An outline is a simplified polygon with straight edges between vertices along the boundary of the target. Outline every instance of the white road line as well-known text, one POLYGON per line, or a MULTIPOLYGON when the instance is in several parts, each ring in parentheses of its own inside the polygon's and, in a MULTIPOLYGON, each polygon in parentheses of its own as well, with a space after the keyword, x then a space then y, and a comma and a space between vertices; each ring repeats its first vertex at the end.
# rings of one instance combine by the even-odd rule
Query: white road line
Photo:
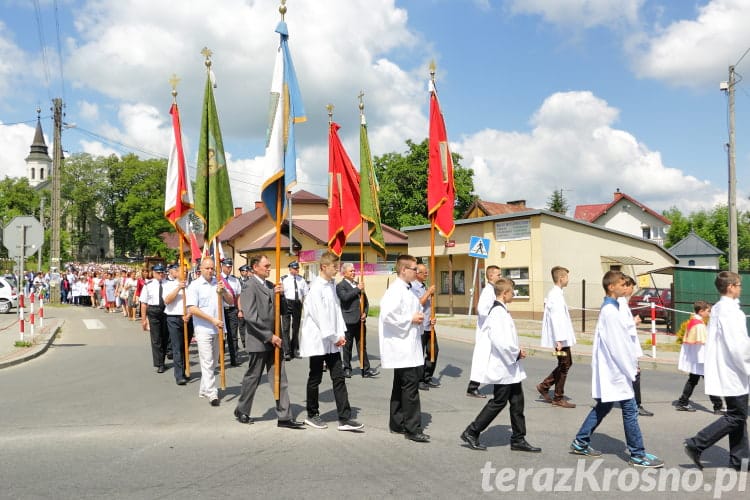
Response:
POLYGON ((105 329, 105 325, 99 320, 95 319, 85 319, 83 320, 82 320, 87 329, 105 329))

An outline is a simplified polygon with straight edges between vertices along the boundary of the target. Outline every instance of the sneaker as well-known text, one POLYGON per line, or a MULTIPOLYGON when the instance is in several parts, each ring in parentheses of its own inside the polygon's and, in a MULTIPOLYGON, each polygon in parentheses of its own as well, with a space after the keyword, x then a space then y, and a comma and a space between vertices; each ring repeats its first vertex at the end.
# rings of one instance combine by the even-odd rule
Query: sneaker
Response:
POLYGON ((725 415, 727 410, 724 408, 717 408, 719 409, 714 409, 714 412, 713 410, 714 415, 725 415))
POLYGON ((359 431, 363 429, 364 425, 354 420, 340 420, 338 426, 338 431, 359 431))
POLYGON ((328 427, 326 423, 322 421, 319 415, 312 415, 314 416, 309 416, 305 419, 304 423, 309 426, 318 429, 325 429, 328 427))
POLYGON ((571 449, 574 454, 589 456, 594 457, 598 457, 602 455, 601 452, 593 448, 589 445, 581 443, 575 439, 570 446, 571 449))
POLYGON ((676 408, 677 412, 678 411, 695 412, 696 410, 694 407, 689 404, 684 404, 686 405, 678 405, 676 408))
POLYGON ((638 405, 638 414, 639 416, 648 417, 654 416, 654 413, 647 410, 642 406, 638 405))
POLYGON ((636 467, 649 468, 659 468, 663 467, 664 463, 661 459, 653 455, 646 453, 645 455, 637 457, 631 457, 628 463, 636 467))

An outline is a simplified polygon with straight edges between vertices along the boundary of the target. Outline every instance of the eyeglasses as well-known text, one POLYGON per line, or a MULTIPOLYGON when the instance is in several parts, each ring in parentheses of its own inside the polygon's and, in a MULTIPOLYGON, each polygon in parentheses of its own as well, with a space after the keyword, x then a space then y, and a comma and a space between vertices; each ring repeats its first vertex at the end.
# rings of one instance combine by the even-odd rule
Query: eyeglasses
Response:
POLYGON ((415 271, 416 272, 418 268, 416 267, 407 267, 406 269, 411 271, 415 271))

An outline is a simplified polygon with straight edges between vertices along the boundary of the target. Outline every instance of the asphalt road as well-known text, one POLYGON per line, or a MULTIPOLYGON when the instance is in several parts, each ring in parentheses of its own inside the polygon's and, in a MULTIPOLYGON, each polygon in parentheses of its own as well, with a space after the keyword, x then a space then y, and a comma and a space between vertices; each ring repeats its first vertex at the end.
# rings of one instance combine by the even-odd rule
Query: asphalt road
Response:
MULTIPOLYGON (((442 387, 421 393, 423 423, 433 442, 420 445, 388 432, 388 405, 393 372, 386 370, 376 379, 362 379, 357 372, 347 383, 355 418, 365 424, 365 433, 337 432, 335 407, 329 378, 321 386, 321 411, 330 428, 298 431, 277 428, 269 384, 260 387, 252 410, 253 425, 240 425, 232 416, 244 368, 229 368, 219 409, 198 398, 198 354, 192 354, 193 380, 185 387, 176 386, 171 371, 159 375, 151 368, 148 335, 122 317, 84 309, 72 314, 55 344, 42 356, 24 364, 0 370, 0 486, 1 498, 376 498, 452 498, 502 495, 506 498, 546 498, 555 495, 571 496, 603 489, 596 497, 711 498, 717 483, 728 485, 722 467, 728 460, 726 439, 703 455, 708 468, 701 476, 682 452, 682 440, 717 417, 707 411, 676 412, 672 405, 687 378, 679 373, 643 370, 644 405, 657 415, 640 419, 647 450, 663 458, 678 482, 650 488, 639 470, 628 468, 620 413, 616 408, 595 433, 592 445, 605 453, 594 475, 563 482, 564 468, 593 467, 593 460, 582 461, 567 449, 590 406, 590 366, 575 363, 568 378, 567 393, 579 406, 574 409, 555 408, 538 400, 534 385, 551 370, 555 362, 551 356, 527 358, 525 387, 528 441, 543 448, 541 455, 510 451, 507 408, 480 438, 490 449, 484 453, 463 447, 458 436, 486 401, 465 397, 472 346, 457 342, 442 341, 438 368, 442 387), (613 471, 608 486, 602 473, 606 467, 613 471), (529 475, 520 482, 522 469, 529 475)), ((307 360, 295 360, 287 365, 294 413, 303 419, 307 360)), ((376 331, 371 328, 369 343, 373 367, 378 367, 376 331)), ((693 398, 698 404, 711 408, 701 384, 693 398)), ((747 498, 738 485, 720 498, 747 498)))

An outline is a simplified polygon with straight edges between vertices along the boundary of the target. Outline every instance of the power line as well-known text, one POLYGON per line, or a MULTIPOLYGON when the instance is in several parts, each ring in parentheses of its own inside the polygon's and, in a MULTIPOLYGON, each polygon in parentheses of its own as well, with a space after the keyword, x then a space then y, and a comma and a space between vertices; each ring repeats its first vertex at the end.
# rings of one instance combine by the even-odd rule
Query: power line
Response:
POLYGON ((58 4, 57 0, 53 0, 56 31, 57 51, 58 55, 60 78, 61 90, 63 102, 66 102, 65 89, 65 82, 63 68, 63 57, 61 44, 60 37, 60 26, 59 19, 58 4))
POLYGON ((43 67, 47 90, 49 99, 52 99, 50 91, 50 74, 46 50, 46 41, 45 43, 39 0, 34 0, 34 7, 38 36, 40 44, 43 67))

